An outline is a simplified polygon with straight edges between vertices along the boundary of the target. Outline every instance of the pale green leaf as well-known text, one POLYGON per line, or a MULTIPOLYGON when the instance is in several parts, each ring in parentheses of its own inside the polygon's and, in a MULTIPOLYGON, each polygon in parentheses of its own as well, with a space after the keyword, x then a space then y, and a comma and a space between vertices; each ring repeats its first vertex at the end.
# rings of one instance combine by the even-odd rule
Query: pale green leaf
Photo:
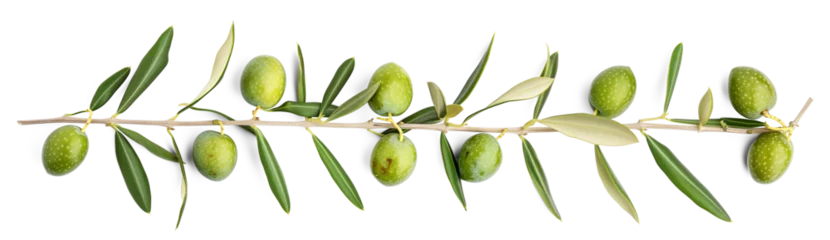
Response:
POLYGON ((614 173, 608 164, 599 146, 595 144, 595 158, 599 175, 608 194, 618 203, 620 207, 628 213, 639 223, 638 215, 634 206, 624 189, 617 179, 614 173))
POLYGON ((535 98, 544 92, 550 89, 550 87, 555 79, 547 77, 529 77, 521 80, 506 90, 500 95, 491 101, 485 108, 499 105, 511 102, 517 102, 529 100, 535 98))
POLYGON ((699 127, 702 127, 710 119, 713 108, 713 98, 711 90, 709 88, 700 101, 699 106, 698 113, 699 111, 699 127))
POLYGON ((445 115, 446 117, 447 111, 444 96, 441 90, 438 86, 438 85, 432 82, 428 82, 428 87, 430 92, 431 98, 435 108, 437 114, 439 118, 444 118, 445 115))
POLYGON ((463 111, 463 107, 461 105, 455 104, 451 104, 446 106, 446 112, 447 110, 446 118, 451 118, 455 117, 463 111))
POLYGON ((234 25, 232 24, 229 34, 226 40, 220 48, 216 56, 209 81, 208 82, 194 100, 184 108, 178 112, 181 113, 198 102, 214 89, 220 82, 222 80, 225 73, 231 57, 235 40, 235 36, 234 25))
POLYGON ((638 139, 626 126, 610 119, 583 113, 570 114, 554 116, 539 120, 537 121, 560 132, 567 136, 579 139, 596 145, 615 146, 619 146, 637 143, 638 139))

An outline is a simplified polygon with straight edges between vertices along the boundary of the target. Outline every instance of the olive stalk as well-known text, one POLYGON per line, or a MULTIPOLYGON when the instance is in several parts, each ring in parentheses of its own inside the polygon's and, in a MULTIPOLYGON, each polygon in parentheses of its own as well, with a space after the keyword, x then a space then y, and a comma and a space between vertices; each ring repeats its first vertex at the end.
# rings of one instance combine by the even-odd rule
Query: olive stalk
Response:
MULTIPOLYGON (((222 121, 222 125, 247 126, 283 126, 308 128, 317 127, 370 129, 383 128, 394 128, 393 124, 380 122, 342 123, 326 123, 311 121, 275 121, 244 120, 240 121, 222 121)), ((501 127, 451 126, 443 124, 411 124, 403 123, 398 126, 403 129, 412 129, 431 130, 447 132, 452 131, 501 133, 506 129, 508 133, 525 135, 530 133, 557 132, 556 130, 546 127, 511 127, 507 128, 501 127)), ((105 118, 91 119, 90 124, 123 125, 153 125, 165 127, 192 126, 209 126, 218 125, 215 120, 193 121, 149 120, 138 120, 105 118)), ((697 131, 699 126, 671 124, 640 123, 623 124, 630 129, 639 130, 657 129, 697 131)), ((69 123, 84 124, 89 119, 65 116, 54 118, 17 121, 21 125, 29 125, 55 123, 69 123)), ((774 131, 769 129, 761 128, 727 128, 704 126, 700 132, 723 132, 732 133, 755 134, 774 131)), ((812 101, 811 97, 793 122, 793 126, 798 126, 798 122, 806 111, 812 101)))

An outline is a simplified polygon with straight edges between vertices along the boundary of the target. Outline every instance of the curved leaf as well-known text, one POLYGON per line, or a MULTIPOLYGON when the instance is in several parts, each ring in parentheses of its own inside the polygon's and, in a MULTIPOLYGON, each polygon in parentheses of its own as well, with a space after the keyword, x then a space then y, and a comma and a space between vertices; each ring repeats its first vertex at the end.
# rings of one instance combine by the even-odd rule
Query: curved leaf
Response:
POLYGON ((638 139, 627 127, 613 120, 606 118, 583 113, 570 114, 554 116, 538 120, 538 122, 543 124, 560 132, 567 136, 579 139, 593 144, 609 146, 619 146, 637 143, 638 139))
POLYGON ((699 104, 699 126, 701 127, 706 123, 707 123, 711 115, 713 108, 713 99, 711 89, 709 89, 704 95, 701 100, 699 104))
POLYGON ((149 86, 165 68, 168 62, 168 55, 171 45, 173 37, 173 27, 171 26, 159 37, 157 41, 144 57, 140 63, 127 88, 117 111, 118 114, 125 112, 149 86))
POLYGON ((175 149, 179 164, 182 177, 182 183, 181 187, 182 197, 183 198, 178 217, 176 226, 176 230, 178 228, 186 205, 188 192, 187 188, 188 186, 186 174, 184 167, 184 163, 181 156, 177 143, 172 133, 168 130, 169 136, 170 134, 175 149))
POLYGON ((437 114, 439 118, 443 118, 445 117, 447 113, 447 109, 445 101, 444 96, 440 88, 436 84, 432 82, 428 82, 428 86, 433 104, 437 114))
POLYGON ((683 44, 681 43, 674 48, 671 58, 667 79, 667 86, 666 97, 664 107, 664 113, 666 113, 670 103, 675 86, 677 77, 680 69, 683 51, 683 44))
POLYGON ((306 102, 306 94, 305 73, 304 60, 301 48, 299 44, 297 42, 297 49, 299 61, 298 66, 298 73, 297 94, 297 98, 299 99, 296 101, 301 103, 306 102))
POLYGON ((544 202, 548 209, 555 217, 561 221, 560 215, 550 194, 547 180, 542 167, 538 160, 536 153, 530 142, 523 137, 521 137, 524 156, 529 174, 537 191, 544 202))
MULTIPOLYGON (((429 106, 422 109, 404 118, 401 122, 415 124, 432 124, 440 122, 440 118, 438 118, 433 106, 429 106)), ((392 128, 386 130, 381 133, 383 134, 398 133, 397 129, 392 128)), ((412 129, 403 129, 404 134, 412 129)))
MULTIPOLYGON (((546 77, 555 78, 558 68, 558 52, 556 52, 550 56, 540 77, 546 77)), ((538 118, 551 90, 549 87, 544 93, 540 94, 537 98, 537 103, 534 109, 533 119, 538 119, 538 118)))
POLYGON ((129 67, 125 67, 112 75, 99 85, 91 101, 89 108, 93 111, 97 110, 106 104, 120 87, 129 75, 131 68, 129 67))
POLYGON ((550 87, 555 79, 547 77, 530 77, 521 80, 506 90, 484 107, 491 107, 512 102, 518 102, 533 99, 535 98, 544 92, 550 90, 550 87))
POLYGON ((700 207, 709 212, 718 218, 725 221, 731 222, 730 218, 724 209, 714 197, 674 155, 668 148, 647 134, 644 134, 647 140, 650 149, 655 160, 660 168, 676 187, 700 207))
POLYGON ((220 82, 223 78, 230 60, 234 46, 235 38, 234 24, 232 24, 229 35, 226 40, 220 48, 216 56, 209 81, 202 90, 192 102, 178 112, 180 114, 198 102, 214 89, 220 82))
POLYGON ((608 164, 599 146, 596 144, 594 150, 598 173, 608 194, 618 203, 620 207, 628 213, 639 223, 638 215, 634 206, 624 189, 617 179, 614 173, 608 164))
MULTIPOLYGON (((318 102, 300 102, 286 101, 281 105, 275 108, 269 109, 263 111, 274 112, 286 112, 291 113, 298 116, 307 117, 315 117, 319 116, 320 108, 322 104, 318 102)), ((334 105, 329 105, 323 115, 324 117, 328 117, 340 106, 334 105)))
POLYGON ((330 151, 316 135, 312 134, 313 141, 320 157, 327 169, 330 175, 341 191, 347 198, 352 203, 359 209, 363 210, 363 205, 359 195, 355 187, 345 171, 341 166, 338 161, 330 151))
POLYGON ((283 210, 288 214, 290 210, 290 200, 284 178, 278 163, 268 142, 262 133, 258 128, 254 128, 257 139, 259 155, 272 192, 280 204, 283 210))
MULTIPOLYGON (((211 112, 219 115, 230 121, 234 121, 236 120, 232 118, 227 115, 222 113, 215 110, 200 108, 195 107, 191 106, 190 109, 198 111, 202 111, 211 112)), ((255 135, 256 135, 255 131, 254 130, 251 126, 240 126, 242 125, 238 126, 249 132, 255 135)))
POLYGON ((374 96, 380 85, 380 82, 376 82, 346 101, 332 113, 325 121, 328 122, 347 115, 355 111, 363 106, 374 96))
POLYGON ((153 154, 162 159, 174 162, 178 162, 177 157, 162 147, 148 139, 142 135, 132 130, 123 127, 117 124, 116 128, 125 135, 132 140, 142 146, 153 154))
POLYGON ((461 203, 466 211, 466 202, 463 191, 462 185, 457 166, 456 158, 449 142, 448 141, 444 132, 441 132, 440 139, 440 144, 442 156, 446 174, 455 194, 461 203))
POLYGON ((460 105, 470 96, 481 76, 482 75, 488 61, 489 57, 492 47, 494 40, 495 32, 492 37, 489 45, 487 50, 481 59, 479 63, 470 76, 466 82, 464 86, 455 100, 454 103, 460 105))
MULTIPOLYGON (((322 102, 322 109, 326 109, 332 103, 348 80, 354 70, 355 62, 355 58, 350 58, 343 62, 337 70, 334 76, 326 90, 322 102)), ((318 117, 323 117, 320 113, 318 117)))

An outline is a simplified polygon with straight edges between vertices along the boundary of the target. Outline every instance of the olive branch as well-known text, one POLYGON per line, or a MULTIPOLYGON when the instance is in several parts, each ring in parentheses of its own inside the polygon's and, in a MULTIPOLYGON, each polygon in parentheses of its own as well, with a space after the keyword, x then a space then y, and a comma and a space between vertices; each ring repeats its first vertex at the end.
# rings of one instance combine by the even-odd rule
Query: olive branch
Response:
MULTIPOLYGON (((187 197, 187 182, 183 160, 172 131, 174 127, 219 125, 224 136, 224 126, 239 126, 256 136, 259 153, 272 192, 286 213, 290 211, 290 202, 286 183, 270 145, 259 127, 268 126, 301 127, 308 130, 323 162, 344 196, 358 208, 363 210, 363 205, 355 187, 332 153, 310 129, 315 128, 344 128, 365 129, 380 135, 399 132, 401 142, 405 132, 415 129, 439 131, 443 163, 453 191, 466 211, 466 201, 459 175, 459 160, 446 138, 446 133, 454 131, 488 133, 517 134, 522 142, 523 152, 529 175, 549 211, 561 220, 536 152, 525 136, 531 133, 559 132, 595 145, 595 156, 598 172, 609 195, 639 223, 639 218, 632 202, 611 169, 599 146, 621 146, 638 142, 633 130, 639 130, 645 137, 657 164, 675 186, 697 205, 724 221, 732 220, 714 197, 671 152, 667 147, 644 132, 651 129, 757 134, 773 132, 784 132, 790 135, 812 102, 810 97, 795 119, 787 126, 779 119, 769 114, 766 108, 763 115, 780 123, 783 127, 772 127, 764 122, 738 118, 710 118, 713 103, 710 90, 701 100, 698 119, 669 119, 667 111, 679 72, 683 48, 682 43, 677 45, 671 56, 666 96, 663 112, 659 117, 643 119, 636 123, 622 124, 603 116, 604 112, 595 105, 594 114, 578 113, 539 118, 554 81, 558 66, 558 52, 546 54, 546 63, 540 75, 521 82, 484 108, 469 115, 459 125, 449 121, 463 111, 462 103, 469 97, 484 72, 495 38, 494 34, 485 53, 453 103, 447 104, 439 87, 433 82, 428 83, 433 106, 426 107, 399 121, 393 120, 391 111, 377 119, 385 122, 340 123, 331 121, 349 114, 366 105, 379 89, 379 83, 372 83, 364 90, 344 102, 341 106, 333 105, 335 99, 348 80, 354 68, 355 58, 348 59, 338 68, 324 95, 322 102, 306 102, 305 69, 301 47, 297 45, 299 68, 296 102, 288 101, 279 106, 266 108, 256 105, 250 120, 236 120, 218 111, 194 106, 223 80, 233 50, 235 39, 233 24, 228 37, 219 50, 208 83, 196 97, 168 120, 141 120, 119 119, 118 115, 126 111, 161 73, 166 66, 173 37, 173 27, 168 27, 141 61, 129 84, 116 113, 112 117, 93 119, 92 112, 105 105, 130 74, 131 68, 123 68, 101 83, 88 109, 54 118, 17 121, 21 125, 30 125, 56 123, 85 124, 81 134, 91 124, 103 124, 114 129, 116 136, 116 156, 126 184, 136 204, 145 212, 150 212, 151 201, 149 184, 140 160, 128 140, 138 143, 159 158, 178 163, 182 176, 182 202, 176 226, 181 222, 187 197), (501 128, 468 126, 467 122, 483 111, 503 104, 537 98, 532 119, 522 126, 501 128), (120 125, 152 125, 165 127, 171 138, 175 151, 171 152, 136 132, 120 125), (178 116, 189 109, 212 112, 221 116, 226 120, 177 121, 178 116), (305 121, 265 121, 256 116, 259 110, 270 112, 286 112, 303 117, 305 121), (88 118, 71 117, 84 112, 90 113, 88 118), (675 124, 648 123, 656 120, 666 120, 675 124), (380 134, 373 129, 387 129, 380 134), (546 127, 533 127, 539 122, 546 127)), ((611 115, 618 115, 625 111, 626 106, 611 115)))

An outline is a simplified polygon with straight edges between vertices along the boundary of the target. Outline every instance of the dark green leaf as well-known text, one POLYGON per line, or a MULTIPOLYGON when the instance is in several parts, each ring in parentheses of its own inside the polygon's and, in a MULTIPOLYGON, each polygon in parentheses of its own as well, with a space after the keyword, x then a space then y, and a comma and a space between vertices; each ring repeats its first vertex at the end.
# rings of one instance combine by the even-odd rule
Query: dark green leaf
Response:
POLYGON ((313 140, 319 155, 330 175, 341 191, 347 198, 351 202, 360 209, 363 210, 363 204, 357 191, 349 177, 336 158, 325 145, 316 135, 312 134, 313 140))
POLYGON ((115 136, 115 146, 117 161, 129 192, 138 206, 145 212, 150 213, 151 207, 151 195, 149 182, 141 162, 131 145, 121 132, 116 131, 115 136))
POLYGON ((726 223, 733 223, 732 219, 726 209, 715 196, 692 171, 682 163, 667 145, 644 131, 640 133, 646 138, 648 149, 654 159, 654 162, 657 166, 676 189, 700 209, 708 213, 717 219, 726 223))
POLYGON ((306 102, 306 94, 305 73, 304 60, 301 48, 299 44, 297 42, 297 49, 299 61, 298 70, 297 96, 298 100, 296 101, 302 103, 306 102))
MULTIPOLYGON (((291 113, 298 116, 307 117, 315 117, 319 116, 319 110, 322 104, 318 102, 302 102, 304 103, 290 101, 286 101, 281 105, 275 108, 269 109, 263 111, 274 112, 286 112, 291 113)), ((328 117, 339 107, 336 105, 329 105, 324 113, 323 117, 328 117)))
POLYGON ((278 163, 268 142, 262 133, 258 128, 254 128, 257 139, 259 155, 269 183, 270 188, 283 209, 288 214, 290 210, 290 200, 284 178, 278 163))
POLYGON ((181 152, 173 135, 171 131, 167 130, 170 135, 175 149, 179 164, 182 177, 182 198, 183 198, 176 226, 176 230, 178 228, 184 211, 187 200, 187 193, 188 195, 187 189, 188 185, 187 181, 186 174, 184 167, 184 163, 182 159, 181 152))
POLYGON ((447 139, 445 133, 442 132, 440 136, 440 144, 442 156, 446 174, 455 194, 461 203, 466 211, 466 201, 464 195, 461 181, 459 175, 456 158, 450 144, 447 139))
MULTIPOLYGON (((728 126, 732 128, 750 128, 765 127, 764 123, 759 121, 747 119, 729 118, 717 118, 713 119, 709 119, 703 126, 722 127, 722 122, 728 126)), ((698 125, 700 120, 698 119, 675 119, 673 118, 669 121, 677 123, 693 125, 698 125)))
POLYGON ((639 223, 638 215, 634 206, 624 189, 617 179, 614 173, 608 164, 599 146, 595 144, 595 156, 598 172, 605 188, 608 193, 619 205, 622 208, 634 218, 639 223))
POLYGON ((490 43, 487 50, 481 59, 479 63, 470 76, 454 102, 454 104, 461 105, 471 94, 482 75, 488 61, 494 40, 495 34, 494 34, 491 39, 490 43))
POLYGON ((545 171, 541 161, 540 161, 532 142, 525 136, 521 136, 519 137, 521 148, 522 162, 524 163, 525 169, 532 185, 542 202, 556 221, 563 224, 564 220, 559 214, 559 208, 553 200, 547 178, 545 175, 545 171))
MULTIPOLYGON (((340 92, 343 87, 346 83, 354 70, 355 62, 355 58, 350 58, 343 62, 337 70, 334 76, 326 90, 323 99, 322 104, 322 108, 325 109, 332 104, 334 100, 340 92)), ((322 117, 322 114, 318 114, 318 117, 322 117)))
POLYGON ((216 56, 209 81, 202 90, 192 102, 180 110, 177 114, 180 114, 198 102, 214 89, 221 81, 225 73, 231 57, 235 40, 235 34, 234 25, 232 24, 230 32, 226 40, 220 48, 216 56))
MULTIPOLYGON (((438 123, 440 120, 437 115, 435 111, 433 106, 429 106, 418 111, 404 118, 401 122, 415 124, 431 124, 438 123)), ((385 131, 381 134, 398 133, 397 129, 392 128, 385 131)), ((404 134, 412 129, 403 129, 404 134)))
POLYGON ((100 84, 94 95, 90 104, 90 109, 93 111, 97 110, 106 104, 120 87, 129 75, 130 71, 131 71, 130 67, 125 67, 112 75, 100 84))
MULTIPOLYGON (((541 75, 542 77, 546 77, 555 78, 558 68, 558 52, 556 52, 550 56, 548 60, 549 63, 544 66, 546 66, 541 75)), ((549 87, 544 93, 540 94, 537 98, 537 102, 534 111, 533 119, 538 119, 542 109, 543 108, 551 90, 549 87)))
POLYGON ((117 125, 118 130, 131 139, 135 142, 142 146, 155 155, 160 158, 166 160, 174 162, 178 162, 177 157, 162 147, 148 139, 142 135, 132 130, 123 127, 119 125, 117 125))
POLYGON ((141 61, 126 90, 118 109, 117 113, 119 114, 125 112, 134 102, 149 86, 153 82, 166 66, 168 62, 168 55, 171 45, 173 37, 173 27, 171 26, 159 37, 157 41, 141 61))
POLYGON ((670 103, 675 86, 677 77, 680 69, 683 51, 683 44, 681 43, 675 47, 672 54, 668 73, 667 82, 667 89, 665 102, 664 107, 664 113, 666 113, 670 103))

